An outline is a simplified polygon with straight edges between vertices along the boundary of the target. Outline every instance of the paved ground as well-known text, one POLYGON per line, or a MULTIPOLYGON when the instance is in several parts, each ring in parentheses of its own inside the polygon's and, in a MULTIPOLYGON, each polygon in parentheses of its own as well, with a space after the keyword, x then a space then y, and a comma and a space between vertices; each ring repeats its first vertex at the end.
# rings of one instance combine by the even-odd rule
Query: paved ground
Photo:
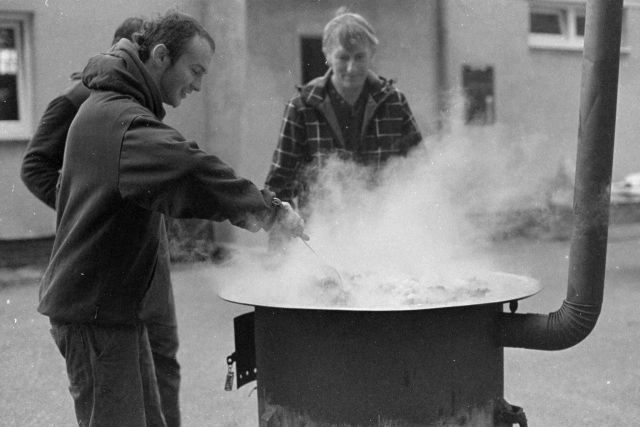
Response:
MULTIPOLYGON (((640 226, 620 226, 611 229, 603 312, 594 331, 585 341, 568 350, 553 352, 512 349, 505 349, 505 397, 509 402, 524 407, 530 426, 623 426, 640 425, 640 357, 638 350, 640 336, 640 226)), ((38 268, 28 268, 17 271, 0 270, 0 425, 13 426, 75 426, 71 400, 68 394, 63 361, 49 336, 46 318, 36 313, 38 268)), ((226 371, 225 356, 233 351, 232 318, 250 309, 222 301, 216 296, 210 273, 201 265, 176 265, 173 271, 182 345, 179 357, 183 367, 182 409, 185 427, 218 426, 257 426, 257 403, 252 384, 231 392, 222 391, 226 371)), ((508 241, 491 249, 505 271, 530 275, 539 279, 545 287, 538 295, 521 302, 519 312, 547 313, 558 309, 566 293, 568 242, 508 241)))
MULTIPOLYGON (((636 226, 611 228, 608 251, 603 310, 594 331, 581 343, 567 350, 551 352, 517 349, 505 349, 505 398, 511 403, 524 407, 531 426, 631 426, 640 425, 640 354, 640 248, 640 229, 636 226)), ((558 309, 566 295, 566 280, 568 272, 568 242, 520 244, 513 242, 497 249, 506 269, 518 268, 541 280, 545 287, 539 294, 520 303, 519 312, 549 313, 558 309)))

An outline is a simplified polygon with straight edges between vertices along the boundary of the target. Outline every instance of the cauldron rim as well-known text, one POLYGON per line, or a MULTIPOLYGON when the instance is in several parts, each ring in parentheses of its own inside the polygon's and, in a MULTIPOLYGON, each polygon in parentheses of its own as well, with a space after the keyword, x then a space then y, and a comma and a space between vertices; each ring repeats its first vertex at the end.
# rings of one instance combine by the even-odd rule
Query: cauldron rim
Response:
POLYGON ((455 300, 444 303, 383 306, 365 306, 361 307, 320 304, 313 305, 309 304, 289 303, 259 300, 259 296, 242 294, 235 292, 238 288, 232 285, 228 286, 223 285, 218 287, 217 292, 219 297, 226 301, 247 306, 305 310, 334 311, 373 312, 392 312, 430 310, 449 308, 460 308, 470 306, 504 303, 528 298, 538 293, 543 288, 538 280, 525 276, 502 272, 490 272, 491 277, 501 278, 502 288, 496 295, 477 297, 455 300), (514 285, 507 289, 504 284, 514 285))

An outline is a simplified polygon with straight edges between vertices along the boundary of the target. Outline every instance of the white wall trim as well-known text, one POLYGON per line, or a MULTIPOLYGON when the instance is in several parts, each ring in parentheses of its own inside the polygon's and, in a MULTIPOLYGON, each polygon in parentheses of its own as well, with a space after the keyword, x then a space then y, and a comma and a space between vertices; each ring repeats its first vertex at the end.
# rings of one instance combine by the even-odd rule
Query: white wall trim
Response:
POLYGON ((19 70, 22 71, 18 76, 18 82, 19 110, 20 118, 15 124, 10 121, 0 121, 0 141, 12 140, 23 141, 30 138, 33 132, 34 114, 34 72, 33 23, 33 17, 31 13, 11 12, 0 11, 0 22, 5 21, 19 21, 22 25, 22 30, 18 36, 22 49, 19 53, 19 59, 21 63, 19 70))

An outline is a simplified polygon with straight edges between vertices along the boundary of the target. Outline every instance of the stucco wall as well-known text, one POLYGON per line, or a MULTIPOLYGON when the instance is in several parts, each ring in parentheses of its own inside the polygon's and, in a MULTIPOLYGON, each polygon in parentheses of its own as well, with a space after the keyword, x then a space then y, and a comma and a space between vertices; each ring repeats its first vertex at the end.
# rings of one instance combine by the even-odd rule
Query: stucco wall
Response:
MULTIPOLYGON (((496 123, 481 130, 470 147, 474 161, 485 163, 490 170, 485 171, 487 175, 500 173, 504 176, 494 178, 514 188, 503 190, 515 194, 531 191, 531 187, 520 187, 529 183, 535 187, 541 181, 554 174, 561 163, 574 156, 577 133, 581 54, 577 52, 533 51, 528 47, 529 3, 523 0, 477 0, 473 1, 453 0, 445 2, 448 53, 447 74, 450 93, 459 95, 462 84, 462 67, 466 65, 479 68, 491 66, 494 72, 494 95, 496 123), (508 176, 517 171, 527 171, 530 176, 508 176)), ((458 107, 450 120, 460 121, 462 109, 458 107)), ((467 128, 466 132, 475 132, 474 128, 467 128)))
MULTIPOLYGON (((462 64, 477 66, 489 65, 494 66, 496 114, 499 126, 508 131, 504 142, 506 150, 513 149, 513 144, 540 144, 538 148, 529 151, 536 154, 530 160, 541 165, 541 173, 553 173, 553 168, 562 161, 574 162, 578 135, 579 111, 582 63, 582 51, 533 49, 529 47, 527 40, 529 24, 529 2, 525 0, 447 0, 446 7, 449 53, 448 68, 451 87, 460 87, 462 64)), ((616 147, 613 172, 614 180, 634 171, 640 171, 640 145, 635 141, 640 105, 637 100, 640 95, 639 63, 637 48, 640 44, 640 10, 636 4, 626 8, 620 70, 616 147)))
POLYGON ((624 175, 634 172, 640 172, 640 145, 638 135, 640 131, 639 121, 640 113, 640 62, 640 6, 636 2, 625 9, 624 21, 623 45, 628 49, 621 54, 619 78, 616 135, 616 143, 614 153, 614 179, 621 179, 624 175))
MULTIPOLYGON (((106 49, 116 25, 130 15, 153 16, 175 6, 200 18, 216 38, 217 50, 201 93, 193 95, 177 110, 167 107, 167 122, 177 127, 186 137, 196 139, 206 150, 219 155, 244 175, 262 186, 276 144, 284 106, 301 80, 299 35, 319 34, 338 6, 346 5, 365 16, 378 32, 380 43, 374 66, 380 74, 397 80, 397 85, 407 96, 422 129, 434 128, 437 117, 436 88, 436 1, 412 0, 393 1, 373 0, 222 0, 214 2, 203 0, 125 0, 5 0, 0 3, 0 10, 27 12, 33 14, 33 96, 34 122, 41 115, 47 103, 67 85, 70 72, 81 69, 91 55, 106 49)), ((558 162, 575 156, 577 134, 582 52, 533 50, 527 44, 529 2, 525 0, 443 0, 446 32, 448 90, 453 90, 460 85, 462 65, 493 65, 495 73, 497 127, 505 131, 504 143, 507 149, 538 144, 533 160, 553 170, 558 162)), ((26 141, 0 141, 0 201, 0 239, 34 237, 53 233, 54 214, 28 192, 19 179, 18 170, 26 141)), ((628 49, 621 58, 616 150, 614 162, 614 180, 639 169, 640 145, 635 142, 640 105, 637 101, 640 94, 638 47, 640 40, 640 9, 635 2, 627 2, 624 41, 628 49)), ((246 239, 263 241, 264 234, 255 235, 234 231, 223 225, 218 229, 230 239, 237 232, 246 239)))

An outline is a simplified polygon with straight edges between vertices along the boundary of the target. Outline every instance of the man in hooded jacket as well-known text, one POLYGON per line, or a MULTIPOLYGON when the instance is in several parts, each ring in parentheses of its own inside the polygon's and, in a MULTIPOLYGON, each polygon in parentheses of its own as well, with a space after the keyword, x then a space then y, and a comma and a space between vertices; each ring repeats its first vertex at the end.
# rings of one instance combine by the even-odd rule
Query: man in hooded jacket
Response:
POLYGON ((158 391, 146 328, 140 318, 142 302, 157 271, 168 267, 168 259, 163 248, 165 236, 163 215, 184 218, 194 217, 219 221, 228 220, 235 225, 254 231, 268 229, 277 221, 291 234, 302 235, 303 222, 286 203, 282 209, 273 200, 273 194, 240 177, 220 159, 201 150, 195 142, 187 140, 176 130, 162 122, 165 113, 163 103, 176 107, 191 91, 199 91, 215 48, 214 40, 194 18, 180 13, 171 12, 147 24, 135 44, 123 38, 107 53, 92 58, 83 72, 83 82, 91 91, 89 98, 82 104, 69 129, 56 201, 57 229, 50 262, 41 281, 39 311, 50 318, 53 338, 65 360, 79 425, 166 426, 159 404, 158 391))
MULTIPOLYGON (((89 97, 90 91, 81 81, 82 73, 76 72, 71 75, 72 84, 62 93, 49 103, 25 152, 21 170, 21 176, 24 183, 35 196, 50 207, 55 210, 56 189, 61 168, 68 129, 80 106, 89 97)), ((168 263, 159 263, 144 299, 140 317, 146 325, 153 358, 154 368, 159 389, 162 411, 168 427, 178 427, 181 421, 179 403, 180 373, 180 365, 177 359, 179 344, 174 298, 168 263)), ((111 44, 113 45, 123 38, 131 40, 134 33, 140 30, 144 21, 138 17, 131 17, 124 20, 115 31, 111 44)), ((168 241, 164 236, 160 236, 158 249, 166 252, 168 241)), ((162 251, 160 257, 166 256, 162 251)))

